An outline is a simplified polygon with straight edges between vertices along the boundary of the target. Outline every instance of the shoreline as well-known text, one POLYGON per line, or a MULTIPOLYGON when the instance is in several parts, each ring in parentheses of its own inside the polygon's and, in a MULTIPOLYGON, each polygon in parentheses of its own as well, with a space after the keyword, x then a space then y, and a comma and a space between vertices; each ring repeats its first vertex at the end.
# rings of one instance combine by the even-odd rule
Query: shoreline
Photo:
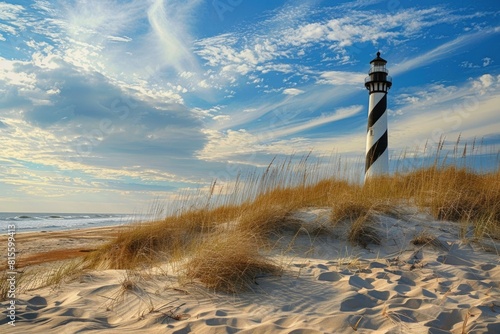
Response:
POLYGON ((45 233, 52 232, 61 232, 82 229, 89 229, 105 227, 111 227, 132 224, 145 221, 156 218, 148 215, 130 214, 100 214, 98 213, 90 214, 38 213, 18 213, 0 212, 0 235, 12 230, 13 224, 16 234, 33 233, 41 232, 45 233), (8 230, 7 226, 12 226, 8 230))
MULTIPOLYGON (((117 236, 125 228, 131 226, 129 223, 124 225, 115 225, 98 227, 51 231, 21 232, 15 234, 16 269, 23 269, 27 267, 46 263, 71 259, 84 256, 117 236)), ((1 254, 7 254, 8 235, 5 233, 0 236, 0 250, 1 254)), ((7 267, 7 260, 0 265, 0 270, 5 270, 7 267)))

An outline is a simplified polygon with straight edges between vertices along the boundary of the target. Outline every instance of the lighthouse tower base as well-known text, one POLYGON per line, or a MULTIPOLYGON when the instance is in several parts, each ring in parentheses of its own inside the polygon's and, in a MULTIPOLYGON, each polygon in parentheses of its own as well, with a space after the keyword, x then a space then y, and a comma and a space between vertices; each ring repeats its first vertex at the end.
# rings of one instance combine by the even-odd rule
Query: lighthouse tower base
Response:
POLYGON ((365 181, 371 178, 379 176, 383 176, 388 174, 389 167, 388 160, 388 151, 386 150, 370 167, 365 173, 365 181))

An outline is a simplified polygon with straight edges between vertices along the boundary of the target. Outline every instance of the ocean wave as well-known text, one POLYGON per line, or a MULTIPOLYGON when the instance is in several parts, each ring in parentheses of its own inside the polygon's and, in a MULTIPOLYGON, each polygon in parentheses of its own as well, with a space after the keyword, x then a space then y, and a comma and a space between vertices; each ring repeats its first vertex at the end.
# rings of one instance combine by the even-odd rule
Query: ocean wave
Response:
POLYGON ((6 229, 9 224, 15 224, 17 232, 41 231, 44 230, 50 231, 85 228, 85 227, 112 226, 130 223, 139 219, 137 215, 115 214, 69 214, 47 213, 26 214, 22 213, 0 213, 0 233, 6 229))

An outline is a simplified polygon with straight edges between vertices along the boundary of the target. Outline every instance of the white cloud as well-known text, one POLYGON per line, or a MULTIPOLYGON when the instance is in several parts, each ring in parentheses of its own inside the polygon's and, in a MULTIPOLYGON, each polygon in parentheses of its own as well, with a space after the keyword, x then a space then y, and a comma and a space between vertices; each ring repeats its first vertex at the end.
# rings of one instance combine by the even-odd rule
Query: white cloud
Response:
POLYGON ((17 19, 19 13, 23 11, 24 7, 20 5, 11 4, 3 2, 0 2, 0 20, 4 20, 9 21, 17 19))
POLYGON ((412 87, 404 89, 412 93, 402 93, 394 97, 394 102, 396 106, 403 105, 403 106, 414 105, 423 108, 427 108, 439 104, 448 103, 458 98, 462 98, 464 94, 467 94, 467 91, 461 91, 455 86, 447 86, 441 83, 434 84, 431 84, 416 88, 412 87))
POLYGON ((232 156, 244 154, 261 150, 263 146, 259 143, 259 139, 250 133, 243 129, 237 130, 228 130, 224 131, 208 130, 208 129, 204 131, 209 140, 202 150, 198 151, 198 158, 202 160, 224 161, 232 156))
POLYGON ((35 85, 37 81, 35 73, 15 70, 20 66, 26 65, 26 62, 5 60, 7 59, 0 57, 0 81, 3 81, 3 87, 7 87, 10 85, 19 86, 20 89, 34 89, 35 85))
POLYGON ((478 68, 479 66, 469 61, 463 61, 460 65, 460 67, 467 68, 478 68))
POLYGON ((478 78, 478 80, 473 81, 473 88, 481 95, 487 94, 489 92, 493 89, 498 88, 499 86, 498 78, 495 77, 490 74, 485 74, 478 78))
POLYGON ((124 42, 126 43, 132 41, 132 38, 126 36, 120 37, 122 36, 107 36, 108 40, 115 42, 124 42))
POLYGON ((493 62, 491 58, 487 57, 486 57, 482 59, 483 61, 483 62, 482 66, 485 67, 489 66, 492 62, 493 62))
POLYGON ((289 64, 266 64, 264 65, 255 67, 257 68, 255 69, 263 73, 261 74, 266 74, 270 72, 279 72, 287 74, 288 73, 293 73, 295 69, 299 69, 301 67, 299 66, 293 66, 289 64))
POLYGON ((299 89, 293 88, 283 89, 283 94, 287 95, 296 96, 304 93, 304 91, 299 89))
POLYGON ((318 84, 341 85, 354 85, 362 87, 364 83, 364 79, 366 78, 367 74, 357 72, 337 71, 327 71, 320 74, 320 77, 317 82, 318 84))
POLYGON ((324 40, 328 33, 329 29, 328 25, 326 25, 319 23, 312 23, 296 28, 292 28, 287 31, 284 35, 284 43, 289 44, 293 46, 301 46, 306 44, 310 42, 315 42, 319 41, 324 40))
POLYGON ((6 2, 0 2, 0 21, 4 21, 8 24, 0 23, 0 32, 4 32, 11 35, 17 35, 25 29, 25 25, 27 24, 27 20, 22 17, 23 12, 25 11, 25 8, 21 5, 5 3, 6 2))
MULTIPOLYGON (((1 23, 0 24, 0 31, 6 33, 13 35, 16 34, 16 29, 14 27, 1 23)), ((6 41, 2 34, 1 37, 2 41, 6 41)))
POLYGON ((228 115, 218 115, 213 117, 213 120, 222 122, 230 120, 231 117, 228 115))

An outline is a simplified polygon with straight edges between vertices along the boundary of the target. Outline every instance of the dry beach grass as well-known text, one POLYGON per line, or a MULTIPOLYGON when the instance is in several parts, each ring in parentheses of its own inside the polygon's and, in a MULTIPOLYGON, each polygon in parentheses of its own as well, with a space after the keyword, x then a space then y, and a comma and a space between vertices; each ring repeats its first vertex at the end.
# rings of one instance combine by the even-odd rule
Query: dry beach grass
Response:
MULTIPOLYGON (((324 180, 316 184, 299 186, 292 188, 277 188, 262 194, 252 201, 236 206, 224 206, 213 209, 204 208, 161 220, 133 227, 129 230, 125 230, 114 240, 88 257, 92 267, 103 267, 119 269, 132 269, 139 263, 148 263, 188 254, 190 249, 204 249, 200 246, 211 234, 220 233, 220 229, 231 222, 233 228, 223 232, 227 239, 231 238, 235 231, 244 232, 256 247, 263 247, 269 243, 269 237, 278 235, 285 229, 297 230, 301 228, 290 218, 296 210, 311 207, 332 207, 331 226, 347 221, 350 227, 348 238, 352 243, 364 243, 360 240, 369 233, 370 224, 375 214, 386 214, 397 215, 401 206, 416 205, 420 210, 430 212, 435 220, 457 221, 457 227, 472 229, 474 239, 489 238, 500 239, 500 171, 482 174, 478 174, 453 167, 440 168, 430 167, 405 175, 399 175, 372 180, 363 186, 336 180, 324 180)), ((210 239, 211 244, 219 241, 210 239)))

